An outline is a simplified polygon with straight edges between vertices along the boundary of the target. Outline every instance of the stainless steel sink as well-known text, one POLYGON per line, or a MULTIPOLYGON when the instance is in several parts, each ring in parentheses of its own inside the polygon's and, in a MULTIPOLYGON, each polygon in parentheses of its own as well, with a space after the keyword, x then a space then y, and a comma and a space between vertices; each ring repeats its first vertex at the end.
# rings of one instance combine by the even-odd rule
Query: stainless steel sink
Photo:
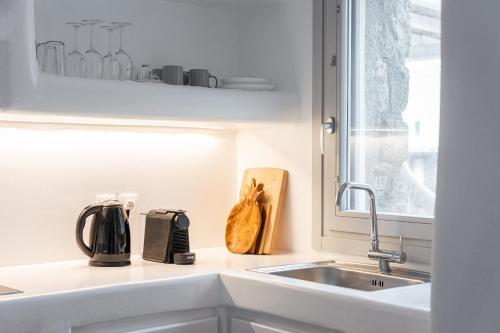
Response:
POLYGON ((390 273, 380 273, 377 265, 361 264, 345 262, 326 261, 322 262, 279 266, 251 269, 251 271, 269 274, 319 283, 367 291, 372 291, 407 286, 416 285, 431 282, 430 274, 423 272, 404 269, 394 267, 390 273))

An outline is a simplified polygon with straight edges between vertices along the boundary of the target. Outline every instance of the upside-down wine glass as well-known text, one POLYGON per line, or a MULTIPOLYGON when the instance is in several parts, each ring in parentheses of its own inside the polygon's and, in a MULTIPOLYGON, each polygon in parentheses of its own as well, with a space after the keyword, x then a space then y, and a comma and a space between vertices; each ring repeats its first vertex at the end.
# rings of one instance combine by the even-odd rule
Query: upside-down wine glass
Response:
POLYGON ((79 51, 78 42, 78 32, 80 27, 84 25, 84 23, 72 22, 65 23, 73 28, 74 39, 73 42, 73 49, 67 56, 67 75, 77 77, 86 77, 86 62, 83 54, 79 51))
POLYGON ((119 62, 116 58, 113 52, 111 51, 112 47, 112 32, 119 28, 115 26, 109 25, 105 25, 100 27, 108 32, 108 50, 107 54, 103 56, 103 78, 110 80, 120 80, 122 71, 121 66, 119 62))
POLYGON ((123 50, 122 45, 122 39, 123 31, 124 27, 132 25, 131 23, 125 22, 111 22, 111 25, 117 27, 119 30, 119 50, 115 53, 115 57, 121 65, 121 77, 120 75, 121 80, 131 80, 133 73, 133 61, 131 56, 123 50))
POLYGON ((95 49, 94 44, 93 38, 94 26, 103 22, 95 19, 89 19, 87 20, 82 20, 81 22, 87 25, 89 29, 89 49, 85 51, 86 71, 86 77, 93 79, 101 79, 103 72, 103 62, 101 54, 95 49))

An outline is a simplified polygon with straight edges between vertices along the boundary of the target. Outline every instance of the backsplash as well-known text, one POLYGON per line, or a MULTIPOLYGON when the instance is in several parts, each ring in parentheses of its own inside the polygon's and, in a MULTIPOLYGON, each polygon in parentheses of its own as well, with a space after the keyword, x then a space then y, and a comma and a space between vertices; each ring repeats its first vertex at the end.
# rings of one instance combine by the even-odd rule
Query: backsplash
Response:
POLYGON ((190 233, 192 248, 222 246, 227 213, 234 202, 236 174, 235 140, 233 132, 194 129, 138 128, 91 126, 73 126, 14 124, 5 123, 0 126, 0 214, 0 251, 5 254, 0 259, 0 266, 15 265, 85 258, 75 244, 75 226, 78 215, 85 206, 95 201, 95 194, 132 192, 138 194, 137 207, 131 218, 132 255, 142 252, 143 217, 137 213, 156 208, 174 208, 185 209, 191 221, 190 233))

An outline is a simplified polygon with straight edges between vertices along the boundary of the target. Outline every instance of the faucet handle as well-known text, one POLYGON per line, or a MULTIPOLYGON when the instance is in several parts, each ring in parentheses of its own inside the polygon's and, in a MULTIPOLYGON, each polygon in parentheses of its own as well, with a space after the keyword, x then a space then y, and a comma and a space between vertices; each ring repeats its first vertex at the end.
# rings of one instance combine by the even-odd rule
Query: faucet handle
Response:
POLYGON ((407 260, 407 255, 404 251, 404 239, 402 235, 400 235, 400 250, 398 263, 405 263, 407 260))

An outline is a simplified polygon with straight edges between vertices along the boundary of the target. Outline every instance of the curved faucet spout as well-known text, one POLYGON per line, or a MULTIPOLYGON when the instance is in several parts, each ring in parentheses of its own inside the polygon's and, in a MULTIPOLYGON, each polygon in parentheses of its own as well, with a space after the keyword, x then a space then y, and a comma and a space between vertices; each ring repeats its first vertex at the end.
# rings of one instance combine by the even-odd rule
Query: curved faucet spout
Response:
POLYGON ((337 206, 341 206, 342 205, 342 201, 343 193, 348 190, 350 189, 354 189, 363 190, 365 191, 369 194, 370 200, 375 199, 375 194, 373 190, 370 185, 366 184, 351 182, 347 182, 343 184, 342 184, 339 189, 337 195, 336 202, 337 206))
POLYGON ((337 195, 336 201, 336 205, 340 207, 342 204, 342 200, 343 196, 346 191, 351 189, 356 190, 362 190, 367 192, 369 196, 370 202, 370 214, 371 236, 371 248, 370 250, 375 252, 379 251, 378 226, 377 216, 376 209, 376 201, 375 194, 373 190, 369 185, 360 183, 350 182, 346 182, 340 186, 337 195))

